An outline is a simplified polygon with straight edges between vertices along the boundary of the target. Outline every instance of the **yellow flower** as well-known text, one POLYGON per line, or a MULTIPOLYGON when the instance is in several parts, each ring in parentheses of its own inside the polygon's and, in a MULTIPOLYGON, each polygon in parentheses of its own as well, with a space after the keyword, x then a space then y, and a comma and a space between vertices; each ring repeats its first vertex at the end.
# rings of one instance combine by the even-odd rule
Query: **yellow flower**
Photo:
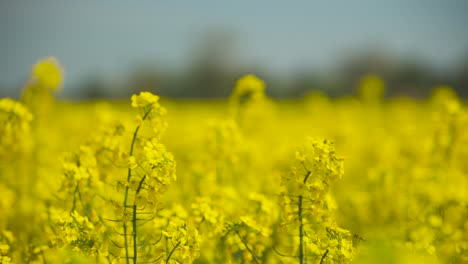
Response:
POLYGON ((385 88, 385 85, 382 79, 375 75, 367 75, 362 79, 359 88, 359 93, 361 97, 362 98, 366 101, 372 102, 377 100, 381 98, 383 96, 385 88))
MULTIPOLYGON (((25 123, 28 123, 32 121, 33 117, 33 116, 27 107, 26 107, 21 103, 14 100, 10 98, 4 98, 0 99, 0 112, 4 112, 12 115, 16 118, 25 123)), ((21 127, 25 126, 25 124, 22 124, 21 127)))
POLYGON ((11 263, 11 258, 10 258, 6 256, 0 256, 0 263, 2 263, 6 264, 11 263))
POLYGON ((37 83, 37 84, 53 91, 57 90, 57 89, 61 88, 63 80, 63 70, 61 66, 57 60, 53 57, 48 57, 41 60, 34 65, 32 73, 33 81, 37 83))
POLYGON ((234 90, 233 95, 238 97, 249 96, 253 99, 258 99, 263 97, 265 92, 265 82, 253 75, 249 74, 239 79, 234 90))
POLYGON ((10 247, 8 246, 10 245, 4 244, 0 244, 0 255, 5 256, 6 256, 8 252, 10 247))
POLYGON ((160 97, 149 92, 140 92, 140 94, 138 95, 132 95, 131 100, 131 106, 135 108, 139 108, 139 107, 143 108, 154 104, 158 102, 159 98, 160 97))
POLYGON ((137 168, 138 166, 138 165, 134 156, 130 156, 128 160, 128 164, 129 168, 133 170, 137 168))

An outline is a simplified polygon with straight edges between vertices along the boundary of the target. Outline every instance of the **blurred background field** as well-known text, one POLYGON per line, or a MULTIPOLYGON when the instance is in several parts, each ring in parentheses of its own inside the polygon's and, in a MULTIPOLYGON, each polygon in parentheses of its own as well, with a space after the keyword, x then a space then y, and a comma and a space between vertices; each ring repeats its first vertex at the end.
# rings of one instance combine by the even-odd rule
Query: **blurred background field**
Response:
MULTIPOLYGON (((465 106, 449 87, 440 87, 433 92, 430 98, 422 100, 403 98, 383 99, 382 81, 373 76, 367 76, 359 86, 359 95, 333 99, 319 93, 310 94, 301 100, 287 101, 274 101, 268 98, 250 101, 243 106, 240 118, 232 119, 231 101, 178 101, 164 99, 160 102, 167 110, 167 130, 161 141, 174 156, 177 163, 177 180, 163 196, 157 212, 173 213, 169 220, 186 215, 187 226, 196 226, 195 206, 201 197, 212 200, 211 204, 223 218, 220 227, 252 213, 261 227, 274 230, 284 220, 278 194, 283 190, 282 177, 291 173, 295 149, 302 144, 307 136, 330 139, 335 143, 337 153, 344 158, 345 175, 331 187, 332 199, 326 203, 336 224, 354 234, 352 257, 339 260, 331 257, 323 263, 426 263, 465 263, 468 255, 468 209, 467 205, 468 187, 466 156, 468 151, 468 120, 465 106), (261 206, 268 206, 269 211, 256 211, 252 194, 262 198, 261 206)), ((136 112, 128 103, 100 100, 92 102, 39 102, 30 136, 22 138, 22 142, 30 143, 5 156, 0 164, 2 179, 0 186, 8 194, 0 206, 4 213, 1 219, 5 232, 13 231, 14 240, 10 241, 6 235, 0 236, 3 242, 11 245, 7 256, 17 260, 26 259, 35 263, 58 263, 73 256, 78 256, 70 263, 92 263, 103 260, 94 255, 88 255, 72 242, 67 246, 55 245, 54 221, 44 214, 54 208, 70 209, 59 199, 64 174, 64 153, 78 153, 97 136, 118 124, 123 124, 125 141, 130 140, 136 112), (35 224, 29 228, 22 228, 31 221, 35 224)), ((224 233, 211 234, 200 224, 198 231, 203 240, 193 263, 213 263, 217 261, 248 262, 251 257, 239 257, 242 250, 231 244, 223 245, 224 233)), ((275 248, 292 238, 297 238, 294 231, 279 235, 263 236, 250 230, 253 236, 252 246, 266 245, 265 250, 256 252, 262 257, 261 263, 297 263, 297 259, 284 257, 275 252, 275 248)), ((112 168, 99 168, 100 175, 111 174, 111 182, 125 174, 125 164, 112 168)), ((93 224, 93 210, 99 210, 103 215, 108 209, 91 205, 91 209, 81 210, 93 224)), ((108 245, 110 252, 122 255, 122 250, 105 240, 95 245, 108 245)), ((319 263, 320 257, 311 253, 307 258, 314 263, 319 263)), ((158 245, 156 252, 166 252, 158 245)))

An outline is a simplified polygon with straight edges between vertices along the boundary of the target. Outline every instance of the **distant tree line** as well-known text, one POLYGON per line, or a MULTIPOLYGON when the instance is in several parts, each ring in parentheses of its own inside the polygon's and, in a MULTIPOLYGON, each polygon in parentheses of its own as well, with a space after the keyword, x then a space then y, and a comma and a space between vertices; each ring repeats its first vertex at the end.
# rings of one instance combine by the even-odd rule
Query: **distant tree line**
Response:
POLYGON ((293 98, 300 97, 313 90, 319 90, 333 97, 355 94, 357 84, 363 76, 370 73, 375 74, 383 78, 386 84, 386 96, 390 97, 403 95, 414 97, 426 97, 435 86, 446 85, 453 87, 461 97, 468 98, 468 54, 452 71, 444 72, 434 69, 419 58, 413 57, 403 58, 388 54, 384 51, 377 48, 357 51, 342 59, 337 68, 326 74, 321 74, 311 69, 301 69, 290 76, 274 74, 267 72, 260 67, 248 67, 236 64, 232 49, 234 41, 231 35, 215 33, 205 36, 193 52, 194 56, 187 64, 186 68, 176 70, 153 65, 137 67, 120 83, 106 82, 96 76, 88 79, 79 87, 84 98, 119 97, 126 97, 135 92, 143 90, 148 90, 166 97, 179 98, 226 98, 230 93, 237 79, 244 74, 251 73, 257 75, 266 81, 268 95, 277 98, 293 98))
POLYGON ((256 74, 267 82, 267 92, 270 96, 278 98, 293 98, 300 97, 313 90, 319 90, 333 97, 355 94, 357 82, 365 75, 371 73, 376 74, 385 80, 386 86, 386 96, 391 97, 403 95, 419 98, 428 96, 433 88, 440 85, 449 85, 463 98, 468 98, 468 60, 453 72, 444 73, 438 72, 416 61, 396 64, 383 61, 378 57, 361 55, 345 62, 335 72, 322 76, 311 70, 298 72, 291 76, 279 76, 271 74, 260 69, 247 68, 243 69, 231 69, 215 62, 202 60, 191 66, 189 70, 182 72, 173 72, 162 70, 156 67, 144 67, 136 69, 123 83, 117 84, 104 81, 96 77, 90 78, 79 87, 83 92, 83 98, 124 97, 137 91, 148 90, 166 97, 179 98, 225 98, 229 95, 237 79, 244 74, 251 73, 256 74))

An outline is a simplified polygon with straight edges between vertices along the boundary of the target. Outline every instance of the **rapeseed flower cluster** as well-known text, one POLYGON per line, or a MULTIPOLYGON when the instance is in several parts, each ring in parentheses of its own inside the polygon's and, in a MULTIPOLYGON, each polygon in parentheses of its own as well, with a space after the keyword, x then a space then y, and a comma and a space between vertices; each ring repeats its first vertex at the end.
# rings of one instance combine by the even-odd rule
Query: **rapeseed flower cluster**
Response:
POLYGON ((33 119, 33 116, 29 109, 19 102, 9 98, 0 99, 0 122, 1 126, 0 131, 0 156, 6 159, 12 157, 12 153, 19 151, 24 150, 28 141, 28 134, 30 131, 31 123, 33 119))

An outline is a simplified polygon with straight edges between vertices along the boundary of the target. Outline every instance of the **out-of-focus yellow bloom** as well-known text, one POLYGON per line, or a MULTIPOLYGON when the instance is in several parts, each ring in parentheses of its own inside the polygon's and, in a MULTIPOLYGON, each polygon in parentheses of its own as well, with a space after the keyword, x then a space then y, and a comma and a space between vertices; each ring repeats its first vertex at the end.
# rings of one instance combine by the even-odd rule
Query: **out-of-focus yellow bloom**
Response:
POLYGON ((128 164, 130 169, 132 169, 132 170, 137 168, 138 166, 138 165, 134 156, 130 156, 128 160, 128 164))
POLYGON ((11 260, 11 258, 7 256, 0 256, 0 263, 7 264, 12 263, 11 260))
POLYGON ((33 120, 33 116, 29 110, 22 104, 12 99, 8 98, 2 98, 4 99, 0 99, 0 115, 9 115, 8 120, 9 121, 16 120, 21 122, 18 123, 19 127, 23 130, 27 130, 29 127, 29 123, 33 120))
POLYGON ((33 82, 38 85, 54 91, 61 88, 63 81, 63 70, 60 64, 56 58, 52 57, 48 57, 39 61, 35 64, 33 68, 32 73, 33 82))
POLYGON ((5 156, 13 157, 12 154, 17 152, 17 151, 26 149, 30 140, 27 136, 29 131, 33 116, 29 110, 23 104, 8 98, 0 99, 0 157, 5 156))
POLYGON ((434 105, 438 111, 442 112, 442 114, 447 114, 451 115, 459 113, 461 109, 461 104, 455 92, 451 87, 445 86, 440 86, 435 88, 432 94, 432 101, 434 105))
POLYGON ((240 218, 241 222, 248 226, 250 228, 254 230, 264 236, 267 237, 271 235, 271 230, 268 228, 263 226, 255 221, 256 220, 252 218, 254 217, 248 216, 241 216, 240 218))
POLYGON ((7 255, 8 252, 10 247, 8 246, 10 245, 4 244, 0 244, 0 255, 4 256, 7 255))
POLYGON ((236 84, 235 88, 233 92, 233 96, 240 98, 247 96, 254 100, 259 99, 264 97, 265 93, 265 85, 264 81, 263 81, 255 76, 256 75, 249 74, 239 79, 236 84))
POLYGON ((369 102, 376 101, 382 98, 385 90, 385 85, 383 80, 377 76, 375 75, 369 74, 362 78, 359 88, 359 94, 362 99, 369 102))

